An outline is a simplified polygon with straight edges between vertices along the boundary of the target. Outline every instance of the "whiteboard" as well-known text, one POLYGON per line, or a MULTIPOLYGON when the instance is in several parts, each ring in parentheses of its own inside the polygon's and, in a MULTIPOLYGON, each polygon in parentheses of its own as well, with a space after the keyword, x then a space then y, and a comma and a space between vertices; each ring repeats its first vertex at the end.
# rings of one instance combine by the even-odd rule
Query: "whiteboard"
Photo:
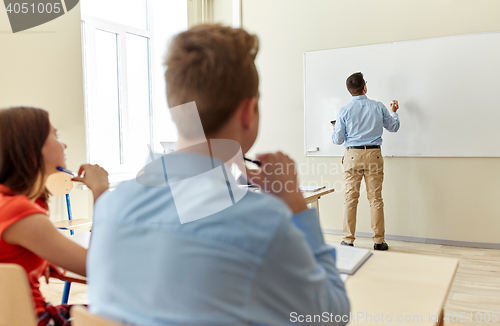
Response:
POLYGON ((346 89, 345 81, 351 73, 362 72, 367 83, 367 98, 382 102, 388 109, 392 99, 399 100, 401 127, 397 133, 390 133, 384 130, 382 150, 384 156, 469 157, 500 157, 500 99, 497 95, 500 91, 500 33, 471 34, 437 38, 309 52, 304 53, 305 149, 307 156, 342 156, 345 146, 334 145, 331 139, 333 131, 330 121, 336 119, 339 109, 351 101, 351 96, 346 89), (308 151, 317 147, 319 151, 308 151))

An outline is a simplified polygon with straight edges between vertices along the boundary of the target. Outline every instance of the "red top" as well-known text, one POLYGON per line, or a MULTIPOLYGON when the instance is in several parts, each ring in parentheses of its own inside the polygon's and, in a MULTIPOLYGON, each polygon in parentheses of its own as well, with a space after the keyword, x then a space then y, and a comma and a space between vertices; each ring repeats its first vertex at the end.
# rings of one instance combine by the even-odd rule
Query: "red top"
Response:
POLYGON ((45 300, 40 291, 40 285, 39 280, 47 266, 47 261, 41 258, 30 251, 20 246, 10 244, 3 240, 3 232, 13 224, 29 216, 36 214, 41 214, 48 215, 48 208, 47 204, 40 200, 33 202, 24 195, 14 195, 10 189, 5 186, 0 184, 0 263, 13 263, 22 266, 26 271, 33 296, 36 313, 44 311, 44 306, 45 300))

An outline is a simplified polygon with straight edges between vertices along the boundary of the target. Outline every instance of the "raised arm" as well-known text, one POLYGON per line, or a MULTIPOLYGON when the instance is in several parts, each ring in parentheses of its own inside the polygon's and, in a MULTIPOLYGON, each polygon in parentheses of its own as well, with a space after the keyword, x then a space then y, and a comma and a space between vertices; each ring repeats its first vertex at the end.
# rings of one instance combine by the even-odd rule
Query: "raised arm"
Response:
POLYGON ((379 103, 381 106, 383 114, 383 126, 390 132, 396 132, 399 130, 400 124, 399 117, 396 111, 400 108, 399 107, 398 101, 394 100, 393 100, 390 105, 391 109, 391 113, 389 113, 389 112, 385 106, 381 103, 379 103))
POLYGON ((78 173, 78 177, 74 177, 72 180, 84 183, 92 191, 94 199, 94 203, 100 197, 102 193, 109 189, 108 172, 98 165, 85 164, 80 167, 78 173))

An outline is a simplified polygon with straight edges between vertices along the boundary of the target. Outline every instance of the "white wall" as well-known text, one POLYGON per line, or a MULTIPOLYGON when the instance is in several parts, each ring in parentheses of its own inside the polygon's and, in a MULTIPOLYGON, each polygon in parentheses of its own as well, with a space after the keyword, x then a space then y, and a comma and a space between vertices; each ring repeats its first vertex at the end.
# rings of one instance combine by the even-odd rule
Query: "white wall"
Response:
MULTIPOLYGON (((340 190, 341 175, 340 159, 333 158, 306 159, 304 154, 303 101, 303 53, 307 51, 476 32, 500 31, 500 3, 496 0, 299 0, 243 0, 243 26, 260 37, 261 49, 257 62, 261 79, 261 131, 253 153, 278 150, 283 150, 296 159, 303 172, 302 181, 328 181, 340 190), (331 173, 317 172, 317 168, 323 162, 331 173)), ((387 158, 386 163, 386 179, 384 185, 387 233, 412 236, 468 241, 500 242, 500 192, 497 186, 500 182, 499 159, 421 158, 387 158)), ((68 167, 73 170, 86 161, 84 112, 81 56, 80 11, 78 6, 67 14, 55 20, 25 32, 12 34, 5 11, 0 10, 0 107, 23 104, 44 107, 50 112, 52 122, 60 131, 62 139, 68 144, 67 155, 68 167)), ((343 194, 339 192, 321 198, 322 225, 326 228, 341 229, 343 194)), ((73 206, 76 217, 87 216, 91 213, 90 196, 85 192, 74 190, 73 206)), ((370 231, 367 199, 361 198, 358 226, 359 231, 370 231)), ((219 21, 228 22, 228 9, 225 14, 213 13, 219 21)), ((402 124, 412 122, 405 120, 404 106, 401 110, 402 124)), ((53 209, 53 215, 61 209, 53 209)))
POLYGON ((232 24, 232 4, 233 0, 213 0, 213 19, 215 23, 222 23, 220 24, 231 26, 232 24))
MULTIPOLYGON (((309 51, 468 33, 500 31, 500 2, 493 0, 376 0, 243 0, 243 27, 260 37, 261 49, 257 59, 257 64, 261 79, 261 128, 258 140, 251 153, 281 150, 291 155, 302 169, 302 181, 326 182, 335 186, 338 192, 324 197, 320 200, 322 224, 323 228, 342 229, 343 196, 340 158, 305 158, 304 151, 303 73, 303 52, 309 51), (318 164, 323 164, 321 172, 317 172, 318 164), (324 165, 329 172, 324 173, 324 165)), ((386 158, 384 192, 387 234, 455 240, 499 243, 500 237, 500 192, 497 186, 500 182, 499 158, 386 158)), ((364 191, 361 196, 358 214, 358 231, 371 232, 369 217, 369 208, 364 191)), ((400 116, 403 125, 408 123, 402 106, 400 116)))
MULTIPOLYGON (((80 9, 78 5, 68 13, 52 21, 25 31, 12 34, 6 10, 0 9, 0 42, 1 46, 0 57, 0 107, 5 107, 21 105, 34 106, 45 109, 49 112, 51 122, 59 131, 60 137, 67 145, 66 156, 67 167, 72 170, 77 170, 80 165, 86 162, 85 124, 84 111, 81 43, 80 20, 80 9)), ((74 218, 87 218, 91 212, 91 196, 88 192, 76 189, 71 193, 72 199, 74 218)), ((61 197, 51 201, 51 216, 55 221, 65 217, 63 199, 61 197)))

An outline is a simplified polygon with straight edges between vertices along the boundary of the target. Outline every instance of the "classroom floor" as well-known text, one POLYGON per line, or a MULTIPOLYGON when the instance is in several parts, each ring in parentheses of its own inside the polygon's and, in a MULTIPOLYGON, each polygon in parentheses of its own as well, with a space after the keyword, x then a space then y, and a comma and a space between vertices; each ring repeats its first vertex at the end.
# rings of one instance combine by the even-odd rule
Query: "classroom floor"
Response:
MULTIPOLYGON (((468 322, 454 322, 450 320, 444 325, 459 325, 463 326, 480 325, 500 325, 500 320, 496 322, 491 322, 470 321, 470 312, 475 319, 477 312, 481 312, 481 316, 485 316, 486 312, 492 313, 497 312, 496 316, 500 319, 500 250, 456 247, 397 241, 388 241, 391 252, 397 252, 459 258, 459 266, 445 306, 445 315, 449 313, 450 319, 455 312, 455 320, 461 312, 465 312, 468 322)), ((51 284, 47 285, 42 282, 41 291, 49 302, 59 304, 61 299, 64 286, 63 282, 51 278, 51 284)), ((88 286, 73 283, 69 300, 69 304, 84 304, 88 303, 86 292, 88 286)), ((373 244, 371 238, 358 238, 355 243, 357 247, 373 249, 373 244)), ((325 240, 329 242, 338 243, 342 240, 342 236, 325 234, 325 240)))
MULTIPOLYGON (((41 291, 47 301, 55 305, 61 304, 61 301, 64 288, 64 282, 57 279, 51 278, 50 280, 50 284, 47 285, 45 282, 45 278, 40 278, 41 287, 41 291)), ((68 304, 88 304, 87 293, 87 285, 85 284, 72 283, 70 293, 69 300, 68 304)))

